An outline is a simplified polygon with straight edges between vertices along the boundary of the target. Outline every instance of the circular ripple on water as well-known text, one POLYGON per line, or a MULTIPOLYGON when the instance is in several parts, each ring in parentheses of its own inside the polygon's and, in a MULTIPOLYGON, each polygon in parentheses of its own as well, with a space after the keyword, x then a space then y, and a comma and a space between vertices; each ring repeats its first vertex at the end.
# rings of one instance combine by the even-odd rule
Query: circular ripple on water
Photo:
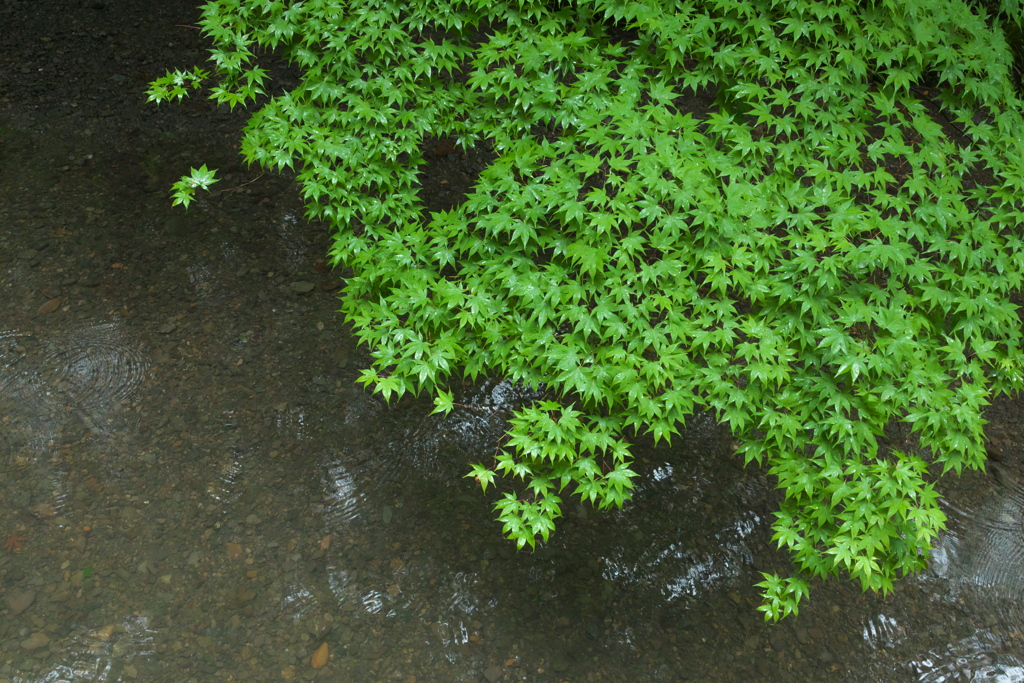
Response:
POLYGON ((32 336, 13 330, 0 332, 0 419, 3 427, 0 431, 0 441, 6 454, 15 454, 20 458, 31 458, 48 454, 52 443, 56 437, 56 424, 50 417, 50 411, 45 402, 46 388, 38 370, 38 345, 32 336))
POLYGON ((991 594, 1019 599, 1024 588, 1024 486, 1017 485, 1013 488, 997 490, 985 503, 975 510, 950 508, 950 532, 947 537, 950 560, 946 578, 980 587, 991 594))
POLYGON ((32 367, 32 362, 26 359, 27 351, 24 345, 29 340, 31 336, 15 331, 0 331, 0 401, 16 401, 21 399, 25 384, 38 384, 37 374, 32 367))
MULTIPOLYGON (((139 346, 125 341, 115 324, 107 324, 76 330, 50 342, 41 363, 42 369, 46 374, 53 398, 74 410, 82 411, 84 420, 95 422, 102 418, 119 403, 128 399, 136 392, 144 378, 148 365, 139 346)), ((104 429, 102 425, 89 424, 90 428, 104 429)))
POLYGON ((125 339, 115 325, 105 324, 64 331, 46 339, 12 330, 0 332, 0 408, 4 428, 0 434, 7 452, 30 458, 47 456, 58 443, 62 424, 73 415, 81 419, 93 433, 107 433, 108 415, 118 402, 126 400, 138 389, 148 366, 137 343, 125 339))
POLYGON ((1021 626, 1024 622, 1024 485, 1016 484, 1009 488, 997 488, 975 509, 950 505, 945 508, 949 518, 949 530, 940 540, 933 554, 931 574, 945 581, 936 585, 945 600, 966 605, 969 614, 986 615, 987 626, 1000 626, 993 639, 1000 646, 989 648, 987 657, 1012 651, 1018 647, 1015 639, 1024 636, 1021 626))
POLYGON ((377 396, 366 397, 348 409, 345 419, 351 426, 357 426, 366 451, 373 454, 362 459, 377 481, 406 481, 411 470, 422 476, 449 480, 454 477, 461 477, 469 468, 469 463, 489 459, 499 446, 509 426, 507 421, 515 410, 540 397, 542 393, 504 381, 489 381, 467 388, 456 396, 456 408, 448 415, 433 414, 433 401, 420 400, 389 407, 377 396))
POLYGON ((0 331, 0 390, 6 389, 14 380, 15 368, 19 363, 25 351, 20 342, 26 335, 17 331, 0 331))

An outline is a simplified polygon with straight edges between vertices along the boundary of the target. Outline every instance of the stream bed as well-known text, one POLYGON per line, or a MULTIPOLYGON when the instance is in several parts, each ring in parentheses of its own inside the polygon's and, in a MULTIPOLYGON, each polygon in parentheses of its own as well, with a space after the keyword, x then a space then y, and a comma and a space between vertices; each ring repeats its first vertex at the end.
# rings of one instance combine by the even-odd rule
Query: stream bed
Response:
MULTIPOLYGON (((336 311, 341 275, 327 265, 328 229, 306 221, 292 180, 243 166, 236 148, 245 113, 220 110, 201 98, 160 108, 145 103, 145 84, 168 68, 199 64, 206 54, 192 4, 94 0, 66 3, 5 0, 0 6, 0 625, 0 683, 151 681, 807 681, 1024 681, 1024 433, 1020 400, 1000 400, 989 410, 989 434, 1000 462, 942 484, 949 523, 927 572, 904 581, 885 599, 843 582, 816 583, 798 617, 767 625, 756 611, 758 571, 785 569, 787 558, 771 546, 769 527, 777 496, 764 474, 733 457, 729 432, 707 415, 697 415, 672 445, 637 445, 637 494, 622 511, 604 512, 571 503, 548 545, 518 553, 493 520, 494 496, 463 475, 498 449, 507 416, 530 395, 498 380, 461 388, 460 408, 446 417, 432 415, 429 401, 407 399, 389 406, 355 382, 368 360, 336 311), (185 212, 169 203, 169 184, 203 162, 220 169, 223 180, 185 212)), ((446 202, 440 179, 467 177, 479 160, 447 153, 430 174, 437 201, 446 202)))

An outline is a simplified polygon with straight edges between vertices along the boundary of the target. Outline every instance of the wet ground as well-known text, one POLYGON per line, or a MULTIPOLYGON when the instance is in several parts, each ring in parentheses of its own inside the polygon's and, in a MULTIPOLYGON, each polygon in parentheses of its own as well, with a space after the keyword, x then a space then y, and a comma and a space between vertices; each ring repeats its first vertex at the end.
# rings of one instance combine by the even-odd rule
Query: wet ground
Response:
MULTIPOLYGON (((672 446, 639 448, 641 479, 634 502, 612 514, 572 506, 547 548, 516 553, 492 520, 492 503, 464 473, 496 448, 508 411, 526 397, 503 382, 464 387, 463 409, 441 419, 416 400, 388 407, 353 382, 366 360, 335 311, 341 274, 327 270, 327 230, 306 221, 290 180, 244 168, 235 147, 244 118, 196 101, 158 108, 144 104, 146 83, 169 67, 197 64, 205 52, 189 3, 0 3, 0 543, 0 683, 58 681, 289 681, 1024 681, 1024 507, 1022 403, 1005 400, 992 408, 990 433, 1002 462, 945 485, 950 524, 928 573, 902 583, 888 599, 863 594, 852 584, 817 585, 799 617, 771 626, 755 613, 757 570, 784 566, 785 558, 766 545, 774 495, 767 480, 729 455, 729 433, 701 415, 672 446), (166 197, 171 182, 205 161, 227 176, 185 214, 166 197)), ((475 159, 438 153, 430 177, 433 202, 474 170, 475 159)))

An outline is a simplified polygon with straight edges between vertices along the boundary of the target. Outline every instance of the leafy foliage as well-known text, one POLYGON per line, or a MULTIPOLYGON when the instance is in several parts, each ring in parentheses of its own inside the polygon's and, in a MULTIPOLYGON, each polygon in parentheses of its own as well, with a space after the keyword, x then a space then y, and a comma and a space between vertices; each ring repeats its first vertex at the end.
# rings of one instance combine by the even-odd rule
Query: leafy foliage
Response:
MULTIPOLYGON (((500 476, 524 484, 496 505, 505 532, 521 546, 548 538, 567 490, 604 508, 621 505, 631 490, 629 435, 671 438, 695 411, 711 410, 740 436, 745 460, 768 466, 785 495, 773 527, 804 576, 849 575, 866 589, 888 592, 894 579, 921 568, 944 519, 928 472, 980 467, 983 460, 981 411, 992 395, 1021 387, 1020 317, 1009 296, 1021 286, 1024 261, 1019 228, 1024 194, 1024 129, 1002 25, 1021 26, 1018 0, 1004 0, 999 13, 959 0, 588 0, 566 1, 210 0, 201 25, 213 42, 214 99, 232 106, 260 99, 241 144, 247 161, 296 171, 311 215, 335 225, 333 259, 352 269, 341 307, 376 360, 361 378, 386 397, 432 391, 442 412, 454 408, 446 386, 453 377, 496 374, 533 386, 545 383, 555 401, 539 401, 514 415, 506 450, 471 472, 485 488, 500 476), (429 136, 489 148, 496 154, 460 207, 428 213, 416 194, 422 144, 429 136), (258 53, 279 52, 303 73, 298 86, 267 98, 258 53), (886 438, 893 424, 909 425, 914 440, 886 438)), ((809 587, 805 579, 766 575, 762 611, 772 620, 794 611, 809 587)), ((178 99, 207 75, 197 70, 170 74, 152 84, 151 99, 178 99)), ((194 176, 175 187, 186 195, 202 184, 194 176)))
POLYGON ((182 204, 186 210, 191 202, 194 198, 195 189, 200 188, 204 190, 208 190, 210 185, 219 181, 214 178, 215 171, 207 169, 205 164, 198 169, 194 168, 191 169, 191 175, 184 177, 172 186, 172 195, 174 199, 172 206, 182 204))

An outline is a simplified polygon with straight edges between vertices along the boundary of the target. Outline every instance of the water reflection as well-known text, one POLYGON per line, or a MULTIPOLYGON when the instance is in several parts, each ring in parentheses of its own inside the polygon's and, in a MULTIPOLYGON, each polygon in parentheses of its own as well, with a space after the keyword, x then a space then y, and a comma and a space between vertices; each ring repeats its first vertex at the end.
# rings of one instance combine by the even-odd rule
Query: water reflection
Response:
POLYGON ((197 260, 187 264, 185 269, 190 283, 197 298, 201 300, 211 295, 216 287, 215 275, 209 263, 197 260))
POLYGON ((308 248, 305 226, 293 212, 285 211, 279 215, 273 225, 279 241, 278 253, 283 254, 283 260, 289 267, 294 268, 303 263, 306 259, 308 248))
POLYGON ((1018 486, 1012 489, 1000 489, 978 510, 963 510, 947 505, 947 510, 951 510, 951 530, 939 541, 943 559, 932 569, 937 576, 945 578, 954 584, 966 584, 986 589, 990 595, 1015 599, 1020 598, 1024 589, 1024 528, 1021 523, 1024 518, 1024 487, 1018 486))
POLYGON ((283 614, 287 615, 296 620, 300 619, 317 608, 317 600, 312 591, 304 586, 298 585, 290 585, 281 603, 280 608, 283 614))
POLYGON ((78 628, 62 645, 64 659, 62 663, 38 676, 27 677, 15 676, 11 683, 101 683, 107 681, 132 680, 138 678, 138 668, 132 663, 155 655, 155 637, 158 633, 151 628, 147 617, 139 615, 128 615, 103 627, 89 630, 78 628))
POLYGON ((400 406, 390 408, 377 396, 360 398, 347 409, 345 419, 349 425, 384 424, 373 440, 374 466, 379 477, 390 480, 409 478, 409 468, 413 468, 418 476, 447 481, 459 478, 467 472, 469 462, 489 459, 499 445, 507 426, 506 421, 514 410, 528 401, 541 395, 539 391, 504 381, 490 381, 465 388, 456 395, 456 407, 449 415, 433 414, 432 402, 409 399, 400 406))
POLYGON ((311 438, 311 427, 307 413, 303 406, 291 406, 284 403, 275 406, 275 428, 280 435, 293 440, 307 441, 311 438))
MULTIPOLYGON (((353 392, 329 410, 284 389, 273 393, 262 434, 248 416, 260 413, 240 392, 222 392, 232 401, 205 407, 218 429, 192 432, 192 467, 200 482, 153 516, 173 516, 179 508, 198 510, 196 539, 131 524, 123 528, 176 547, 171 556, 122 546, 128 568, 158 589, 139 603, 168 603, 200 625, 251 613, 250 631, 273 643, 275 629, 304 631, 311 647, 323 638, 345 656, 333 665, 354 680, 376 680, 406 671, 392 653, 404 648, 443 680, 477 680, 488 665, 525 680, 542 680, 555 664, 583 669, 582 679, 674 681, 681 666, 693 666, 703 680, 772 680, 754 673, 757 663, 779 655, 791 680, 815 680, 812 671, 850 666, 857 681, 854 648, 824 636, 780 639, 788 625, 766 632, 753 609, 753 567, 768 535, 770 490, 764 478, 725 458, 722 431, 703 415, 670 446, 638 445, 638 493, 624 511, 603 514, 571 501, 555 537, 535 553, 513 553, 490 518, 492 502, 461 477, 468 461, 485 458, 500 444, 507 414, 533 395, 508 383, 493 382, 463 391, 461 408, 446 417, 432 414, 428 401, 389 406, 370 396, 353 392), (724 652, 734 653, 733 669, 716 669, 724 652), (633 665, 643 673, 623 679, 633 665)), ((911 681, 1020 680, 1014 640, 1002 624, 1019 622, 1021 491, 1013 488, 977 507, 950 508, 951 531, 940 541, 932 571, 908 586, 921 589, 941 613, 998 597, 997 625, 967 633, 950 628, 943 649, 900 604, 846 602, 833 623, 814 612, 820 588, 799 625, 815 619, 864 643, 872 677, 897 669, 911 681)), ((134 424, 125 413, 148 371, 142 354, 108 326, 95 326, 82 333, 91 351, 45 352, 71 337, 61 334, 48 341, 8 333, 1 338, 4 391, 20 400, 7 413, 23 427, 4 434, 24 452, 51 455, 69 438, 72 424, 95 435, 116 454, 117 431, 134 424), (43 433, 53 442, 33 452, 32 439, 43 433), (96 435, 75 408, 107 431, 96 435)), ((123 667, 151 659, 153 644, 176 636, 174 621, 130 635, 128 626, 100 644, 90 635, 105 626, 87 619, 60 643, 61 664, 29 680, 110 681, 123 679, 123 667)), ((37 456, 47 500, 57 512, 74 506, 76 485, 66 469, 37 456)), ((129 493, 113 488, 125 507, 142 507, 129 493)), ((302 657, 287 666, 308 666, 302 657)))
POLYGON ((362 596, 360 601, 365 611, 371 614, 375 614, 380 613, 384 605, 383 595, 379 592, 375 590, 370 590, 362 596))
POLYGON ((880 614, 868 621, 863 630, 863 639, 874 649, 885 648, 890 649, 903 642, 906 638, 906 630, 892 617, 880 614))
POLYGON ((999 683, 1018 683, 1024 680, 1024 663, 1018 656, 998 652, 1006 647, 1002 639, 989 632, 981 632, 952 643, 940 651, 931 651, 911 661, 907 666, 921 683, 950 683, 956 681, 995 681, 999 683))
MULTIPOLYGON (((353 585, 352 570, 335 566, 330 566, 327 572, 329 589, 334 597, 334 603, 339 606, 344 606, 346 602, 352 599, 355 594, 355 588, 353 585)), ((312 596, 308 591, 303 590, 303 596, 312 596)))
POLYGON ((632 555, 634 551, 622 548, 617 557, 605 557, 603 578, 626 584, 637 583, 660 586, 665 601, 673 602, 683 597, 696 597, 727 586, 737 585, 740 578, 747 576, 753 555, 746 540, 761 524, 761 520, 755 513, 749 513, 709 536, 714 540, 712 551, 702 551, 682 542, 671 543, 666 547, 654 547, 643 553, 639 559, 629 564, 624 563, 621 558, 632 555))
POLYGON ((347 530, 347 525, 359 517, 363 495, 358 491, 354 478, 348 471, 343 463, 337 459, 333 459, 324 468, 323 479, 324 497, 323 520, 326 533, 341 534, 347 530))
POLYGON ((220 463, 216 465, 217 475, 207 486, 207 492, 212 500, 221 504, 221 510, 226 512, 227 507, 241 496, 242 492, 238 484, 245 457, 237 448, 235 451, 221 456, 220 463))

